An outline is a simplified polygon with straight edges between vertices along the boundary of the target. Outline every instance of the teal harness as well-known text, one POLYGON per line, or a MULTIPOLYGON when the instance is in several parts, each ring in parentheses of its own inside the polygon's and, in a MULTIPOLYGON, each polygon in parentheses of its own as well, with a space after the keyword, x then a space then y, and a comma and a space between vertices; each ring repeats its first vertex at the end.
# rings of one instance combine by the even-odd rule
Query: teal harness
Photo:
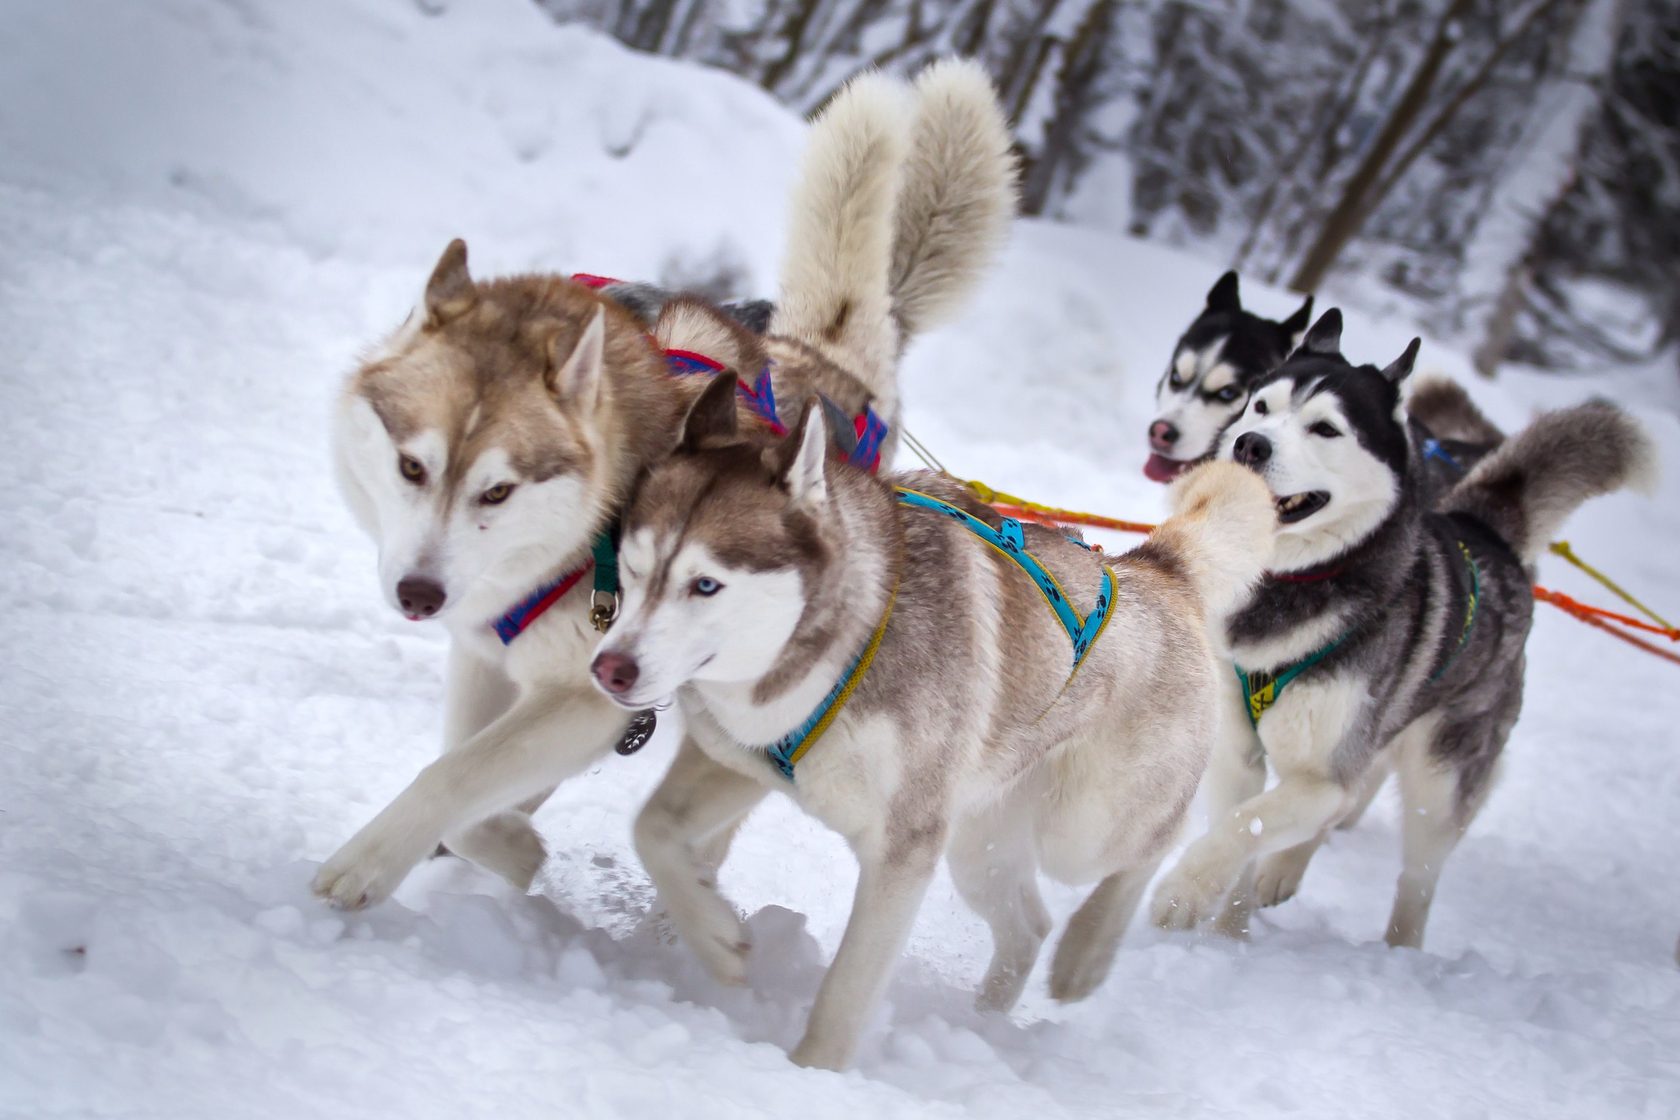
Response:
MULTIPOLYGON (((1353 634, 1351 629, 1299 660, 1277 670, 1250 672, 1233 665, 1243 690, 1246 710, 1252 727, 1257 728, 1262 715, 1277 702, 1286 686, 1303 673, 1329 656, 1353 634)), ((1470 588, 1465 615, 1456 647, 1446 660, 1429 678, 1430 684, 1438 681, 1454 663, 1470 638, 1478 613, 1480 589, 1479 568, 1468 546, 1462 541, 1457 541, 1458 546, 1469 570, 1470 588)))
MULTIPOLYGON (((1074 609, 1053 575, 1026 549, 1022 525, 1015 519, 1003 518, 998 530, 956 506, 925 493, 904 487, 895 487, 899 502, 904 505, 939 512, 951 518, 1021 568, 1034 582, 1072 642, 1072 668, 1069 679, 1075 674, 1106 626, 1116 594, 1117 585, 1112 570, 1103 564, 1104 583, 1089 614, 1082 618, 1074 609)), ((1089 549, 1083 542, 1070 537, 1077 545, 1089 549)))

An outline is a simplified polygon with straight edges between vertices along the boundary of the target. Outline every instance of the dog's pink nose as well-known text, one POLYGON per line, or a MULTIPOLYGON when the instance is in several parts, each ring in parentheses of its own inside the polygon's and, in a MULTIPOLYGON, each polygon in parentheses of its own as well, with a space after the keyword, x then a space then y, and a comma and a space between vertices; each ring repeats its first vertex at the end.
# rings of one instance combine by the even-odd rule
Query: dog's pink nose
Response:
POLYGON ((397 586, 397 597, 402 610, 412 618, 428 618, 436 614, 446 602, 446 594, 443 587, 434 580, 416 576, 410 576, 402 579, 397 586))
POLYGON ((1171 449, 1177 441, 1180 433, 1173 424, 1164 420, 1156 420, 1149 426, 1149 438, 1152 449, 1158 452, 1165 452, 1171 449))
POLYGON ((602 688, 613 694, 623 694, 634 686, 639 676, 639 666, 633 657, 615 652, 603 652, 596 657, 592 665, 592 672, 602 688))

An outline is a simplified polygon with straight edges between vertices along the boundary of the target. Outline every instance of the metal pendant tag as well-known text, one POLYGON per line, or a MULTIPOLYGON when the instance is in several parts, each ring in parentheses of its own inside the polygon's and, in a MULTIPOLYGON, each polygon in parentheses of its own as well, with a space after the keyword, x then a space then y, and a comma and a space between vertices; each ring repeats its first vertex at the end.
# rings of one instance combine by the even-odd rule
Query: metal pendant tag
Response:
POLYGON ((619 597, 617 593, 603 590, 597 590, 593 592, 590 616, 591 623, 598 632, 605 634, 616 619, 619 608, 619 597))
POLYGON ((640 750, 654 734, 657 723, 656 712, 650 708, 635 713, 615 749, 620 756, 628 756, 640 750))

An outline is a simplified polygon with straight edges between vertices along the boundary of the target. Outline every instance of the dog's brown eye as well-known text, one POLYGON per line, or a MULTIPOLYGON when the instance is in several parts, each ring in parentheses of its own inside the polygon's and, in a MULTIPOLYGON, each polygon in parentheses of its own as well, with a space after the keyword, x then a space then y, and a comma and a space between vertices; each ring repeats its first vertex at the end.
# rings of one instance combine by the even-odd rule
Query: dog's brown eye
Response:
POLYGON ((1311 426, 1309 430, 1312 434, 1325 438, 1338 438, 1342 433, 1327 421, 1319 421, 1311 426))
POLYGON ((500 483, 488 489, 481 494, 480 499, 481 503, 487 505, 495 505, 505 502, 514 489, 513 485, 508 483, 500 483))
POLYGON ((1255 414, 1262 415, 1266 415, 1269 410, 1264 400, 1257 400, 1254 404, 1255 414))
POLYGON ((424 467, 417 459, 405 454, 399 457, 399 471, 404 479, 417 485, 423 484, 426 478, 426 472, 424 467))

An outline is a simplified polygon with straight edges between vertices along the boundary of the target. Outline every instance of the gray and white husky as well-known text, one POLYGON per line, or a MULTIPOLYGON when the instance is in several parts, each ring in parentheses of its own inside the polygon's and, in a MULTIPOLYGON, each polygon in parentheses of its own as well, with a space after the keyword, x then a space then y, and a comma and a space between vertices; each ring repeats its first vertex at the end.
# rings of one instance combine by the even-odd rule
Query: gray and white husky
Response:
POLYGON ((1534 561, 1563 520, 1584 500, 1654 477, 1654 451, 1642 428, 1613 405, 1598 401, 1548 413, 1492 451, 1431 509, 1419 494, 1420 450, 1409 437, 1401 391, 1417 354, 1417 340, 1387 369, 1351 365, 1340 353, 1341 315, 1332 310, 1313 326, 1300 350, 1253 390, 1245 411, 1222 439, 1218 457, 1247 465, 1267 480, 1280 515, 1270 573, 1228 623, 1227 636, 1238 670, 1223 674, 1230 690, 1226 731, 1209 771, 1210 827, 1158 887, 1152 915, 1163 927, 1188 927, 1233 902, 1221 917, 1241 930, 1251 896, 1267 905, 1291 896, 1326 829, 1362 800, 1362 787, 1396 769, 1402 794, 1403 867, 1387 932, 1390 945, 1418 947, 1443 863, 1485 801, 1520 706, 1534 561), (1265 789, 1268 761, 1278 781, 1265 789))
POLYGON ((1207 626, 1260 575, 1275 519, 1269 493, 1249 471, 1214 463, 1184 480, 1174 495, 1177 512, 1141 548, 1108 560, 1056 531, 1027 525, 1019 537, 989 544, 966 525, 1009 526, 949 477, 911 472, 884 481, 830 461, 823 416, 810 412, 797 446, 739 437, 726 384, 697 402, 680 453, 650 473, 625 519, 625 612, 594 658, 597 684, 618 703, 635 710, 676 693, 689 731, 673 767, 636 822, 637 849, 682 937, 721 982, 743 983, 746 930, 715 884, 719 842, 768 791, 781 790, 848 840, 861 866, 851 917, 793 1060, 834 1069, 847 1064, 895 964, 940 857, 946 857, 961 895, 990 924, 995 946, 979 1003, 1003 1010, 1015 1004, 1050 926, 1035 880, 1039 869, 1064 882, 1099 884, 1074 917, 1055 955, 1050 989, 1058 999, 1080 999, 1100 982, 1150 877, 1173 841, 1203 771, 1221 690, 1207 626), (1051 575, 1036 583, 1009 554, 1033 556, 1051 575), (1047 601, 1063 600, 1083 625, 1067 630, 1047 601))
POLYGON ((763 413, 766 384, 788 416, 820 393, 850 415, 885 420, 888 456, 898 424, 897 361, 908 340, 956 310, 1002 242, 1013 207, 1014 169, 1006 123, 984 72, 967 62, 930 66, 911 89, 875 74, 853 81, 814 124, 791 210, 792 224, 776 310, 762 338, 724 311, 690 298, 666 302, 650 326, 608 295, 557 275, 474 281, 460 241, 444 253, 413 316, 350 377, 338 407, 334 446, 342 490, 353 513, 378 543, 380 583, 390 606, 412 619, 440 619, 452 635, 442 756, 323 865, 313 886, 339 907, 359 907, 382 899, 440 843, 526 889, 546 853, 528 815, 554 785, 596 761, 625 736, 628 718, 589 683, 589 658, 615 607, 611 529, 636 479, 673 448, 686 411, 708 378, 670 374, 673 353, 761 379, 747 415, 763 413))

